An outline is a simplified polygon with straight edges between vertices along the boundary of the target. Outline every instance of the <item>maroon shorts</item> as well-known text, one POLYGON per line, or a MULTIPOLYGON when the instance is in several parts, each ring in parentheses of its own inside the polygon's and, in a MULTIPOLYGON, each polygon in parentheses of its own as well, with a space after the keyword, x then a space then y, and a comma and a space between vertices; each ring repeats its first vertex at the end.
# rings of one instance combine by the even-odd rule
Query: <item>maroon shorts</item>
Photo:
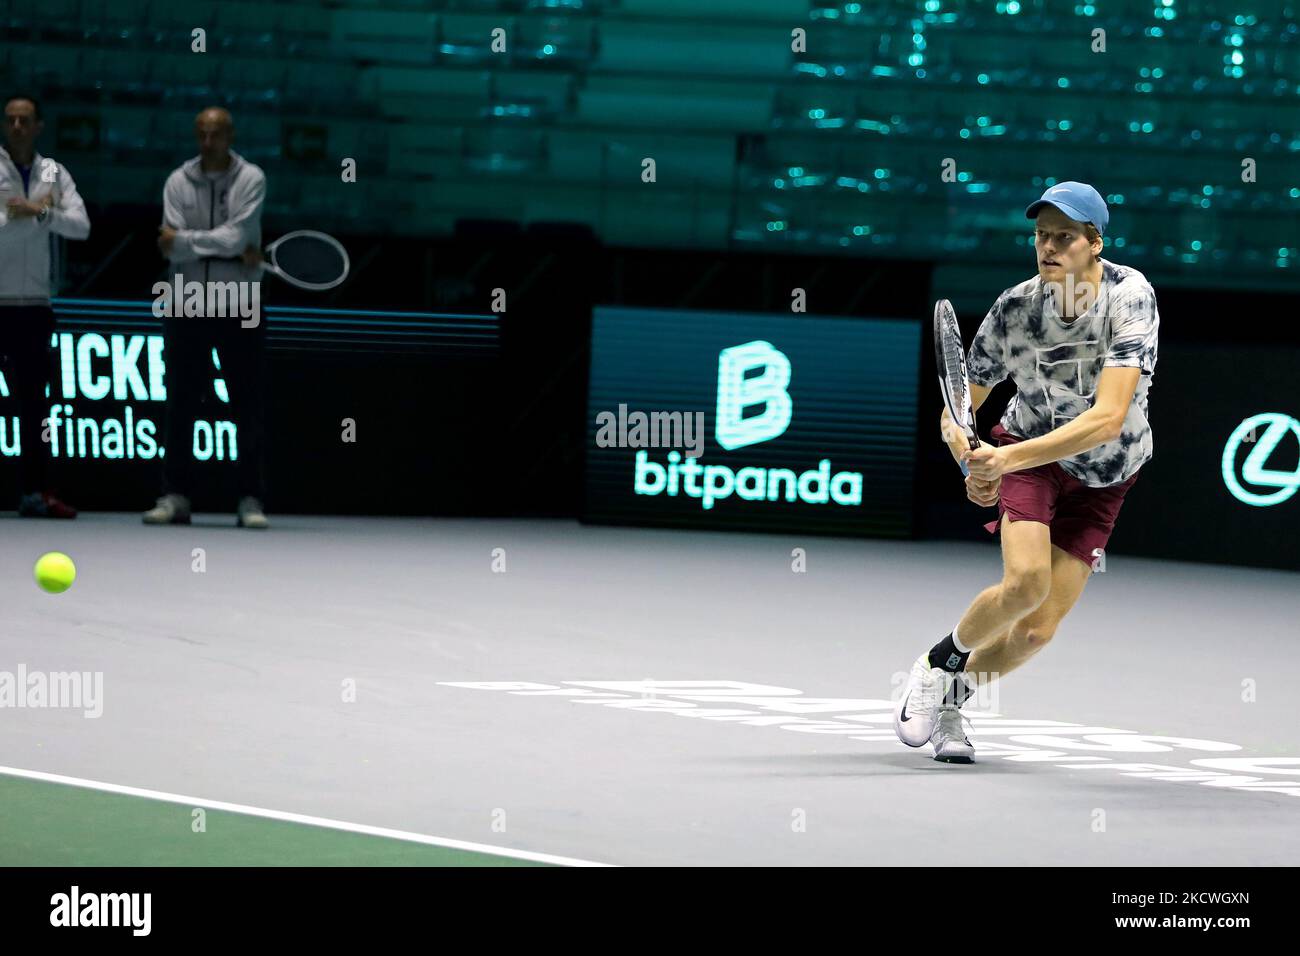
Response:
MULTIPOLYGON (((1115 485, 1099 488, 1090 487, 1068 473, 1056 462, 1004 475, 1001 482, 998 519, 985 525, 988 532, 997 533, 1004 514, 1012 521, 1035 521, 1049 525, 1051 543, 1092 567, 1097 555, 1093 552, 1106 546, 1127 491, 1136 482, 1137 474, 1115 485)), ((1000 446, 1025 440, 1006 431, 999 422, 992 430, 991 438, 1000 446)))

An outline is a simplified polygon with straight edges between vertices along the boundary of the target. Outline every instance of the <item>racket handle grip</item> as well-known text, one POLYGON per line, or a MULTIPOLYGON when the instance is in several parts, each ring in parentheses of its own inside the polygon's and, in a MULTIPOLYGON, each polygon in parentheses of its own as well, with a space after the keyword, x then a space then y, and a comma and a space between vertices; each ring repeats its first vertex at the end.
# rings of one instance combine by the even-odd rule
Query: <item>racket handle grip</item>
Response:
MULTIPOLYGON (((969 441, 970 447, 972 451, 980 446, 980 442, 977 436, 972 436, 969 441)), ((968 467, 964 461, 959 461, 959 465, 964 476, 968 477, 970 473, 968 467)))

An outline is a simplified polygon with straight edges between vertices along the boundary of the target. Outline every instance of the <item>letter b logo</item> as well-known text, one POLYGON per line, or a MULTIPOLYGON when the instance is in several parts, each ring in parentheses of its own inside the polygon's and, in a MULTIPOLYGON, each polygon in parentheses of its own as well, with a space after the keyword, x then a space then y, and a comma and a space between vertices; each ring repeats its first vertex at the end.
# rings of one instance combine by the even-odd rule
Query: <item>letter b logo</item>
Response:
POLYGON ((722 350, 719 355, 716 425, 716 439, 722 449, 731 450, 776 438, 786 430, 791 420, 793 404, 787 389, 791 376, 791 365, 786 355, 766 341, 757 340, 722 350), (765 405, 760 414, 745 418, 743 414, 746 407, 765 405), (762 369, 759 374, 747 377, 747 373, 755 369, 762 369))

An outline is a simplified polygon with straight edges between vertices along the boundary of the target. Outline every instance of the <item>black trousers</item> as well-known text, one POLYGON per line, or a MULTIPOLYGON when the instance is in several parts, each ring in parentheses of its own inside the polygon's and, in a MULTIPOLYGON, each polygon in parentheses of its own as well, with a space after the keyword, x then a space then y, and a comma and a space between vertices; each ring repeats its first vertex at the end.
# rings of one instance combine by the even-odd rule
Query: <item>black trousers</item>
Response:
POLYGON ((241 327, 239 319, 164 318, 164 353, 166 396, 163 478, 163 493, 189 496, 192 483, 194 424, 201 410, 200 401, 208 401, 208 419, 224 419, 234 421, 237 431, 236 499, 248 496, 265 499, 264 450, 264 371, 265 321, 252 328, 241 327), (229 404, 220 401, 216 382, 223 381, 229 404), (213 361, 214 348, 220 365, 213 361))
POLYGON ((4 359, 4 369, 11 393, 16 399, 21 420, 20 439, 21 450, 19 471, 21 494, 27 494, 47 490, 50 450, 42 440, 43 422, 49 415, 50 400, 46 395, 46 387, 51 381, 50 341, 55 325, 53 309, 48 306, 2 306, 0 310, 0 354, 4 359))

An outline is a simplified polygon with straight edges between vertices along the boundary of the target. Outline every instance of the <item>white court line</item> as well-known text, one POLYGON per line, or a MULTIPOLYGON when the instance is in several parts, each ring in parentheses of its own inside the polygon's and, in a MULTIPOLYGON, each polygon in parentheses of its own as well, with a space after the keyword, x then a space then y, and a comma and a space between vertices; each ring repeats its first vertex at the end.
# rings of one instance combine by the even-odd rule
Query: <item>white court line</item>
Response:
POLYGON ((225 811, 239 814, 433 846, 457 849, 516 859, 567 866, 600 867, 613 865, 578 859, 433 836, 406 831, 354 823, 283 811, 255 807, 43 772, 0 766, 0 774, 189 806, 225 811))

